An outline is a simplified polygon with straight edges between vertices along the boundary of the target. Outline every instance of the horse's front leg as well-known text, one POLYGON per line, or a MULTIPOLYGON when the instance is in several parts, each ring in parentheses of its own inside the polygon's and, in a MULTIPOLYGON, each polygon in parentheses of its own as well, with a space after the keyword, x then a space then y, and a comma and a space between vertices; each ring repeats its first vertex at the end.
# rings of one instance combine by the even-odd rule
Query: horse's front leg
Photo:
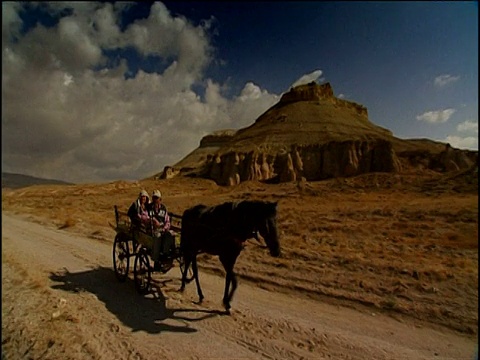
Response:
POLYGON ((204 297, 200 286, 199 279, 197 263, 196 255, 195 255, 192 260, 192 268, 194 276, 196 282, 198 297, 199 295, 199 303, 201 303, 203 301, 204 297))
POLYGON ((235 290, 237 286, 236 276, 233 270, 234 265, 236 258, 228 257, 220 257, 220 260, 226 272, 225 291, 224 289, 223 305, 228 313, 231 307, 230 303, 232 299, 235 290), (231 284, 231 289, 229 288, 231 284))
POLYGON ((237 287, 237 282, 236 275, 232 268, 231 275, 231 287, 230 292, 228 295, 228 305, 230 308, 230 302, 231 302, 235 291, 237 287))
POLYGON ((231 271, 227 271, 226 273, 225 286, 224 292, 223 303, 224 306, 227 311, 228 312, 231 307, 230 304, 229 290, 230 284, 232 280, 232 273, 231 271))

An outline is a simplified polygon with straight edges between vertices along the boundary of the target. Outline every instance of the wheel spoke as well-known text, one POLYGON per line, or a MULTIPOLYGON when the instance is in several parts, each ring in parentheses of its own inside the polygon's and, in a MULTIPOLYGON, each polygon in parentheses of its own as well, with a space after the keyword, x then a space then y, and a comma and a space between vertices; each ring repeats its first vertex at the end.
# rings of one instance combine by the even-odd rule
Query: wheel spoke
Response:
POLYGON ((117 235, 114 241, 113 256, 113 261, 115 274, 119 281, 125 281, 128 276, 129 264, 129 248, 128 241, 123 234, 117 234, 117 235))
POLYGON ((139 293, 144 294, 148 292, 151 279, 151 270, 149 264, 148 256, 143 249, 139 249, 139 251, 136 256, 135 261, 134 272, 135 284, 136 288, 139 293))

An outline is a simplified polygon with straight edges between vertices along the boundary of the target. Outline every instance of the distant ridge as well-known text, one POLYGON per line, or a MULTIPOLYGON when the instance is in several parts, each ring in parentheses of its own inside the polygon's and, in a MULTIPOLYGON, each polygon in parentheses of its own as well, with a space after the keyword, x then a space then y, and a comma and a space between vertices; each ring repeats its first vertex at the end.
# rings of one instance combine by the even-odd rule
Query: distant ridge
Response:
POLYGON ((7 173, 2 172, 2 189, 7 188, 16 189, 36 185, 74 185, 71 183, 59 180, 39 178, 27 175, 12 173, 7 173))

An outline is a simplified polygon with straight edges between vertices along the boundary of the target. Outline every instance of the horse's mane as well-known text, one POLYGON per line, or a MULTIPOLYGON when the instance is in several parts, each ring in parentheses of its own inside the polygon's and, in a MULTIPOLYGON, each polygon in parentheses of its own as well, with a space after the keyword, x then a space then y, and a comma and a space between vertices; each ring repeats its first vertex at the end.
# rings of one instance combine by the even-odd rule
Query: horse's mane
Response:
POLYGON ((246 227, 252 227, 254 223, 258 220, 269 218, 275 218, 277 202, 272 202, 257 200, 242 200, 240 201, 230 201, 218 205, 210 206, 202 205, 204 204, 197 205, 187 210, 186 213, 190 219, 198 221, 205 224, 216 225, 223 227, 233 226, 239 228, 243 226, 246 227))
POLYGON ((208 207, 204 205, 198 205, 193 208, 198 208, 201 213, 207 213, 211 214, 218 213, 232 213, 236 215, 248 214, 252 214, 261 216, 272 215, 276 215, 276 202, 271 202, 259 200, 242 200, 238 201, 232 201, 221 204, 208 207))
POLYGON ((260 200, 244 200, 236 203, 236 208, 240 211, 256 211, 263 215, 276 215, 276 210, 277 202, 264 201, 260 200))

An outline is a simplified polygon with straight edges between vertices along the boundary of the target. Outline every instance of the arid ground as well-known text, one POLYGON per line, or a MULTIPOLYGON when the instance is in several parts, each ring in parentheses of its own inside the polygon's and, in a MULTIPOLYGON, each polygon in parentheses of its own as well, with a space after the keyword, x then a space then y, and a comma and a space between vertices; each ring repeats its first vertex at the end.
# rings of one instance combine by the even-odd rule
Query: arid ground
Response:
POLYGON ((442 174, 424 172, 399 175, 377 173, 345 179, 277 184, 246 182, 234 187, 222 187, 209 180, 181 178, 77 185, 41 185, 2 192, 2 353, 8 359, 126 359, 175 358, 378 359, 471 359, 477 349, 478 319, 478 175, 458 173, 442 174), (178 293, 179 273, 177 267, 164 275, 156 274, 157 294, 144 296, 135 293, 133 282, 119 283, 113 275, 111 253, 115 232, 110 225, 115 223, 113 205, 125 211, 142 188, 151 193, 156 187, 162 191, 164 202, 171 212, 179 214, 188 207, 200 203, 211 205, 233 200, 252 199, 278 201, 278 220, 283 252, 281 258, 273 258, 254 241, 248 242, 236 265, 239 282, 231 316, 219 316, 223 291, 223 271, 217 257, 202 254, 199 258, 200 276, 207 302, 196 306, 195 286, 189 283, 186 294, 178 293))

